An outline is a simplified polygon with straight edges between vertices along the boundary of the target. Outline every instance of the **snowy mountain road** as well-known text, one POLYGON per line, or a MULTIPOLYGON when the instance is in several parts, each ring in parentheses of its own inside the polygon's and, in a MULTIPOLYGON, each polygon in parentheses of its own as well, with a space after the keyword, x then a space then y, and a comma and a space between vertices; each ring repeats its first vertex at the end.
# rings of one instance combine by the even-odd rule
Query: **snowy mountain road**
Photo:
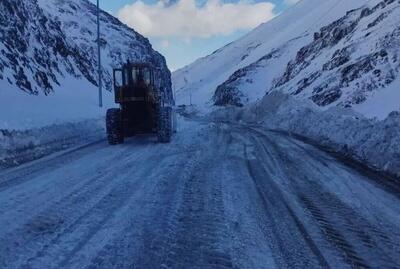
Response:
POLYGON ((137 137, 129 140, 123 145, 112 147, 103 142, 64 154, 51 156, 19 167, 0 171, 0 268, 400 268, 400 217, 399 196, 382 188, 370 178, 315 147, 285 135, 249 127, 215 123, 185 122, 171 144, 157 144, 151 138, 137 137))

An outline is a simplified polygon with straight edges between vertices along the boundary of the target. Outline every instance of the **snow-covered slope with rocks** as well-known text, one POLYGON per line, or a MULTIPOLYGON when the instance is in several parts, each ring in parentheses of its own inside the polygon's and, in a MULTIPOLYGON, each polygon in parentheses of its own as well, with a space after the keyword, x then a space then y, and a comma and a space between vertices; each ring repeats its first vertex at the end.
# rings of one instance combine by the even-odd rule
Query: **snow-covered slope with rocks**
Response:
POLYGON ((393 110, 398 110, 400 94, 397 87, 399 44, 400 38, 399 33, 400 1, 388 0, 354 0, 350 1, 332 0, 321 1, 317 0, 303 0, 296 5, 273 20, 262 25, 244 37, 178 71, 173 74, 173 82, 177 92, 178 103, 187 103, 191 94, 193 102, 201 108, 206 109, 213 105, 243 105, 262 98, 268 92, 278 90, 294 95, 301 99, 311 99, 316 105, 326 108, 338 105, 346 107, 350 106, 366 116, 384 118, 393 110))
POLYGON ((366 7, 348 12, 345 16, 323 28, 314 34, 314 40, 299 50, 295 58, 289 62, 283 75, 275 80, 272 89, 282 90, 291 94, 309 98, 319 106, 328 107, 334 105, 345 107, 352 107, 369 115, 384 118, 391 112, 400 108, 399 102, 388 102, 385 107, 376 107, 371 101, 368 109, 362 108, 360 109, 356 106, 383 93, 387 94, 392 93, 394 98, 400 99, 400 92, 395 81, 398 77, 400 69, 399 57, 400 53, 400 1, 386 0, 371 8, 366 7))
MULTIPOLYGON (((75 121, 98 117, 104 114, 104 110, 97 107, 97 77, 96 16, 97 8, 87 0, 26 0, 22 1, 2 0, 0 4, 0 129, 23 129, 70 121, 75 121)), ((112 87, 112 68, 118 66, 127 60, 151 62, 156 67, 161 78, 161 84, 165 91, 171 94, 171 86, 170 73, 167 67, 164 57, 154 50, 148 40, 104 11, 101 15, 103 71, 104 75, 105 94, 105 107, 113 105, 113 96, 110 91, 112 87)))

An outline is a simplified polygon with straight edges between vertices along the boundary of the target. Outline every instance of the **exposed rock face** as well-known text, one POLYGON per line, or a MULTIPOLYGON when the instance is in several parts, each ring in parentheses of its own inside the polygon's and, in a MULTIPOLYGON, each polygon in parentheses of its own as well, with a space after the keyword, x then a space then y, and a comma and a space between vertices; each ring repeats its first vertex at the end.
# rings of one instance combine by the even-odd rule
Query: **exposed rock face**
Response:
POLYGON ((333 105, 345 107, 351 107, 363 103, 376 93, 383 90, 393 82, 398 77, 400 69, 400 0, 385 0, 372 7, 363 7, 343 13, 343 17, 323 27, 317 32, 307 37, 301 36, 278 47, 269 52, 257 61, 236 71, 224 82, 217 87, 213 99, 215 105, 234 105, 241 106, 247 103, 248 96, 253 91, 267 93, 274 91, 280 91, 294 95, 302 99, 310 99, 316 104, 323 107, 333 105), (265 79, 273 74, 273 79, 265 79), (259 81, 265 83, 260 86, 259 81))
POLYGON ((373 91, 383 88, 393 82, 398 75, 400 66, 398 62, 400 51, 398 44, 400 43, 399 11, 400 1, 387 0, 381 2, 373 8, 364 8, 350 11, 342 18, 323 28, 319 32, 314 34, 313 42, 305 46, 298 51, 295 59, 289 62, 283 75, 276 79, 272 89, 280 89, 295 95, 303 93, 320 106, 325 106, 336 103, 341 106, 350 106, 364 102, 373 91))
MULTIPOLYGON (((25 91, 32 94, 38 94, 41 89, 46 95, 53 90, 53 85, 59 84, 55 73, 60 73, 60 65, 71 66, 74 62, 79 60, 80 56, 78 52, 73 52, 73 48, 68 43, 59 23, 54 20, 49 19, 39 7, 36 2, 30 1, 11 1, 5 0, 0 2, 0 24, 1 22, 0 35, 1 46, 0 55, 0 69, 2 79, 6 79, 15 84, 20 88, 25 91), (7 77, 4 73, 11 73, 7 77)), ((76 75, 75 70, 71 69, 71 74, 76 75)), ((94 77, 87 78, 94 81, 94 77)))
MULTIPOLYGON (((96 26, 96 7, 87 0, 26 0, 22 1, 8 0, 1 0, 0 5, 0 79, 5 80, 29 94, 53 94, 64 80, 86 80, 97 86, 97 49, 95 41, 97 37, 96 26)), ((103 83, 108 91, 112 89, 112 68, 120 65, 127 60, 151 62, 155 67, 160 78, 159 85, 168 95, 172 97, 170 74, 163 56, 154 50, 148 40, 107 13, 101 12, 102 37, 101 35, 103 63, 103 83)))

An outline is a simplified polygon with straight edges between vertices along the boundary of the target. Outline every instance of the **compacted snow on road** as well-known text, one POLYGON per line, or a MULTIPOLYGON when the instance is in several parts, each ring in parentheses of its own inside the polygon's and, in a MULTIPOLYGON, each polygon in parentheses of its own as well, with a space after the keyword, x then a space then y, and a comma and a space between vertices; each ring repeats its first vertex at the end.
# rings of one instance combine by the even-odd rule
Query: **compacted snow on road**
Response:
POLYGON ((314 147, 285 135, 247 126, 202 122, 187 122, 171 144, 156 144, 152 138, 136 137, 119 146, 113 147, 101 142, 53 156, 14 168, 0 171, 0 268, 400 268, 400 219, 399 192, 379 186, 380 177, 356 170, 314 147))

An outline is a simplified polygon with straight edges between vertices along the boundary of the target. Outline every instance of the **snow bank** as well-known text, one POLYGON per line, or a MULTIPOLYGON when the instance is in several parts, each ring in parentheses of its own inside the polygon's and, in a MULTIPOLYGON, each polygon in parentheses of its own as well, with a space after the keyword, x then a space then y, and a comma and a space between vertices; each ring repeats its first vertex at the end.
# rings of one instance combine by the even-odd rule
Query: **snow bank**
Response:
POLYGON ((105 138, 104 118, 96 120, 85 120, 80 122, 56 124, 28 130, 8 130, 0 129, 0 168, 11 167, 40 158, 52 153, 73 147, 82 145, 101 140, 105 138))
POLYGON ((212 114, 213 119, 219 120, 240 121, 248 123, 256 123, 261 125, 268 129, 280 130, 303 136, 313 140, 324 146, 327 146, 338 152, 350 154, 352 158, 359 160, 376 169, 400 176, 400 112, 392 112, 385 120, 369 119, 357 113, 350 109, 346 109, 334 107, 328 110, 322 110, 317 107, 313 103, 305 101, 300 101, 288 95, 279 92, 275 92, 265 96, 258 104, 240 109, 236 108, 229 108, 217 111, 212 114))
POLYGON ((98 119, 105 116, 107 108, 116 107, 113 93, 103 90, 103 108, 99 108, 98 103, 98 92, 97 87, 84 80, 79 81, 77 80, 59 78, 61 85, 55 92, 47 96, 41 93, 37 95, 32 95, 22 91, 14 85, 7 85, 7 82, 0 80, 0 129, 23 131, 53 125, 59 125, 68 122, 80 122, 91 119, 98 119))

